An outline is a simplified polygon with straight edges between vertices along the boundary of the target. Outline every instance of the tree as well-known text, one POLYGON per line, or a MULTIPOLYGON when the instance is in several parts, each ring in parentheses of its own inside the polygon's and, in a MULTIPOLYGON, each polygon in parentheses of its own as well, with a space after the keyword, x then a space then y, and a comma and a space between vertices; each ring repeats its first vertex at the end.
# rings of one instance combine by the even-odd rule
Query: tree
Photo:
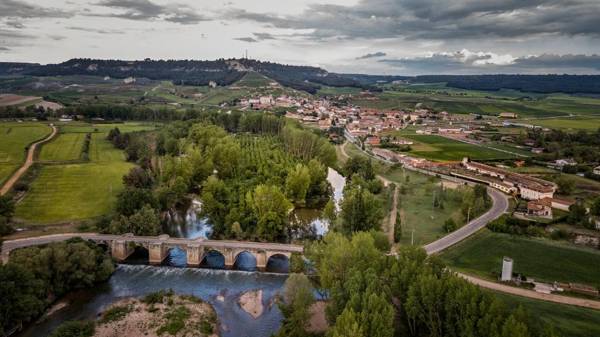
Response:
POLYGON ((15 209, 13 199, 10 197, 6 195, 2 196, 0 196, 0 216, 2 216, 8 219, 9 221, 12 217, 15 209))
POLYGON ((561 194, 565 195, 569 195, 574 191, 575 187, 575 181, 571 178, 565 175, 561 175, 556 181, 556 183, 558 187, 558 193, 561 194))
POLYGON ((341 315, 337 318, 335 326, 331 329, 331 337, 366 337, 362 329, 358 319, 358 315, 350 308, 343 310, 341 315))
POLYGON ((400 212, 397 212, 396 216, 396 220, 394 226, 394 240, 396 243, 400 242, 401 239, 403 234, 402 229, 402 225, 401 221, 402 221, 400 212))
POLYGON ((136 235, 149 236, 159 235, 161 231, 160 219, 158 215, 158 212, 149 205, 144 205, 142 208, 132 215, 128 217, 122 215, 118 218, 113 220, 110 224, 109 228, 111 233, 116 234, 132 233, 136 235))
POLYGON ((151 205, 153 208, 157 203, 151 191, 147 189, 135 188, 127 188, 120 193, 119 192, 116 209, 118 213, 125 216, 129 216, 135 213, 145 205, 151 205))
POLYGON ((361 186, 348 186, 345 191, 341 206, 341 212, 340 216, 342 220, 341 227, 344 232, 349 233, 360 231, 367 231, 373 229, 379 229, 383 218, 382 203, 372 194, 361 186))
POLYGON ((322 217, 326 220, 331 224, 334 223, 337 217, 337 212, 335 202, 333 199, 330 199, 325 206, 322 212, 322 217))
POLYGON ((308 167, 301 164, 297 164, 296 167, 289 172, 285 184, 286 194, 290 199, 293 202, 299 205, 304 205, 307 193, 310 186, 311 180, 311 176, 308 167))
POLYGON ((590 209, 590 214, 596 216, 600 216, 600 197, 596 197, 594 200, 590 209))
POLYGON ((293 207, 292 205, 278 187, 271 185, 258 185, 250 196, 248 204, 252 205, 255 214, 258 221, 258 225, 257 232, 267 238, 272 239, 283 236, 287 223, 287 217, 289 212, 293 207))
POLYGON ((445 232, 449 233, 455 231, 458 227, 453 218, 448 218, 444 223, 443 228, 445 232))
POLYGON ((283 324, 276 336, 287 337, 301 337, 306 336, 305 327, 310 318, 310 306, 315 302, 311 283, 306 275, 293 273, 289 276, 284 285, 284 290, 280 307, 284 316, 283 324))
POLYGON ((134 167, 129 171, 127 175, 123 176, 123 181, 125 186, 135 188, 151 188, 153 184, 153 179, 147 170, 140 167, 134 167))

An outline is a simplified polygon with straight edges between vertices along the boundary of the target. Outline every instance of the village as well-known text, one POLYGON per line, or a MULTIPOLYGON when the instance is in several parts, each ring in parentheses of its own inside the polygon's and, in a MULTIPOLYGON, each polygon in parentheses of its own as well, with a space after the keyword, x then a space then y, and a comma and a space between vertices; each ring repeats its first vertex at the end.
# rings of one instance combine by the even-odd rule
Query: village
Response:
MULTIPOLYGON (((445 111, 434 111, 417 104, 411 110, 366 108, 348 103, 348 95, 340 95, 332 97, 308 99, 304 97, 278 96, 269 95, 242 99, 238 103, 241 109, 285 111, 285 116, 328 133, 331 141, 340 144, 347 141, 353 143, 367 154, 389 164, 398 164, 408 169, 417 170, 425 173, 457 178, 473 182, 481 183, 523 201, 522 206, 517 214, 526 219, 553 219, 553 211, 568 212, 570 208, 577 200, 555 195, 558 189, 556 183, 527 174, 517 173, 500 163, 482 163, 468 158, 447 161, 433 160, 412 155, 408 151, 415 141, 407 137, 397 136, 395 132, 410 129, 417 135, 434 135, 484 148, 489 144, 494 143, 486 130, 509 129, 522 129, 521 135, 528 130, 549 131, 549 129, 517 121, 518 114, 504 111, 496 116, 483 116, 475 114, 451 114, 445 111)), ((534 155, 544 153, 544 148, 539 146, 534 140, 521 137, 517 134, 501 134, 494 139, 498 143, 507 144, 505 152, 512 153, 510 149, 514 147, 516 157, 511 164, 518 168, 524 165, 526 156, 522 153, 534 155)), ((564 168, 575 167, 578 163, 571 158, 562 158, 546 162, 546 166, 560 171, 564 168)), ((591 174, 600 176, 600 165, 592 168, 591 174)), ((595 220, 596 229, 600 229, 600 221, 595 220)))

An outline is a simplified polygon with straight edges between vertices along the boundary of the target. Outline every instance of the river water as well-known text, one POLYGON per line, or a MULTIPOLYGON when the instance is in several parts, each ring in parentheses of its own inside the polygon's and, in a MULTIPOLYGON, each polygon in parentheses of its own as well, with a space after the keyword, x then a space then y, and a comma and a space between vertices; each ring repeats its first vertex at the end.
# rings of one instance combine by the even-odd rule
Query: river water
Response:
MULTIPOLYGON (((222 270, 224 266, 222 255, 209 255, 203 265, 210 268, 186 268, 186 253, 178 249, 172 249, 163 266, 149 266, 144 264, 148 258, 144 256, 135 256, 124 264, 120 264, 107 283, 93 289, 78 292, 66 297, 69 305, 55 312, 39 323, 33 324, 17 336, 24 337, 46 337, 60 324, 69 320, 94 319, 113 302, 129 297, 139 297, 163 289, 172 289, 179 294, 189 294, 197 296, 213 305, 220 321, 220 335, 226 337, 268 337, 278 330, 283 316, 274 301, 286 280, 289 263, 286 259, 272 258, 266 269, 276 273, 255 273, 256 260, 249 254, 240 254, 236 262, 235 270, 222 270), (264 313, 255 320, 238 305, 239 296, 248 290, 263 290, 263 299, 264 313)), ((197 214, 202 203, 194 199, 190 208, 185 215, 185 222, 173 223, 167 231, 172 237, 203 238, 210 237, 212 230, 210 223, 205 218, 198 218, 197 214)), ((328 231, 328 223, 320 218, 321 210, 302 209, 294 211, 293 220, 312 228, 320 236, 328 231)), ((338 208, 346 179, 333 169, 328 170, 328 180, 332 186, 334 199, 338 208)))

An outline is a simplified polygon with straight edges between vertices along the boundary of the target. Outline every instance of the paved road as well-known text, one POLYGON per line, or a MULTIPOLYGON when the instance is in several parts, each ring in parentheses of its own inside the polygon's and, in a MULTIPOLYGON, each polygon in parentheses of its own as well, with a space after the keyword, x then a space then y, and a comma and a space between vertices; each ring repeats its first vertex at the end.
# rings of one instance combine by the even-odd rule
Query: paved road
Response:
POLYGON ((428 254, 434 254, 446 249, 474 234, 482 228, 486 226, 488 222, 495 220, 507 211, 509 205, 507 196, 495 189, 487 187, 487 191, 492 200, 493 204, 491 208, 487 212, 455 231, 435 241, 424 246, 424 248, 428 254))
POLYGON ((214 240, 177 238, 172 238, 167 235, 155 236, 139 236, 117 235, 90 233, 67 233, 63 234, 59 234, 12 240, 3 242, 1 255, 3 263, 7 262, 10 252, 15 249, 46 244, 53 242, 64 241, 76 237, 80 237, 87 240, 102 241, 125 240, 129 242, 144 243, 163 243, 169 246, 183 246, 193 244, 197 244, 201 246, 217 248, 248 249, 256 249, 272 251, 295 252, 303 253, 303 246, 299 245, 275 243, 269 243, 242 241, 214 240))
POLYGON ((52 132, 49 136, 42 140, 32 144, 29 148, 26 159, 23 165, 8 179, 4 185, 0 190, 0 196, 1 196, 9 192, 13 186, 29 168, 33 164, 35 152, 38 145, 48 141, 52 139, 56 135, 57 131, 56 127, 52 125, 52 132))

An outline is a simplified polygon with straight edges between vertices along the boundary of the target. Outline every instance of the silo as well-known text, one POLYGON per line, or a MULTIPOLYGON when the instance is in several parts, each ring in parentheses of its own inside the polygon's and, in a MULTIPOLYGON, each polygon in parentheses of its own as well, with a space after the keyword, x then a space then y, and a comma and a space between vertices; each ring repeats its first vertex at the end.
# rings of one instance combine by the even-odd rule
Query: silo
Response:
POLYGON ((502 272, 501 277, 501 281, 511 281, 512 277, 513 269, 513 261, 512 259, 508 257, 504 257, 503 260, 502 272))

